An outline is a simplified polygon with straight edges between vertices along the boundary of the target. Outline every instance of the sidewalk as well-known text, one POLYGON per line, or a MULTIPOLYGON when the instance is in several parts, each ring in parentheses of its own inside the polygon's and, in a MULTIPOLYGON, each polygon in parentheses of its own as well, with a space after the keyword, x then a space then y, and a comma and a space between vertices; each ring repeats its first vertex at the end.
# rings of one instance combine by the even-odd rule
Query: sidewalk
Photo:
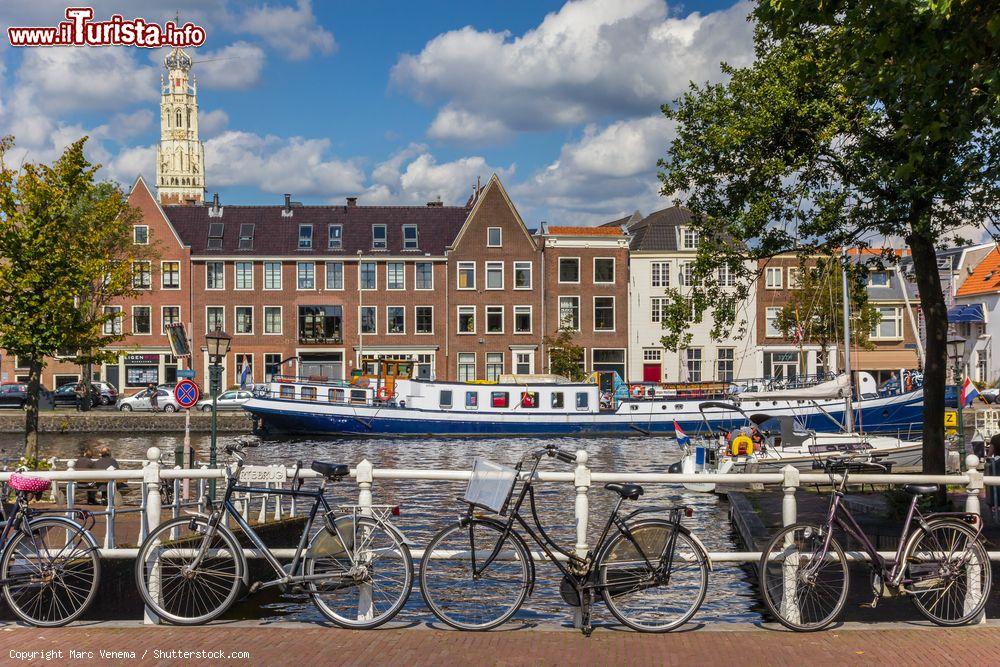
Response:
POLYGON ((797 634, 781 630, 743 625, 716 625, 663 635, 647 635, 599 627, 589 639, 570 629, 552 626, 525 629, 513 623, 504 630, 487 633, 462 633, 419 626, 389 628, 366 632, 340 630, 311 624, 242 622, 190 628, 119 623, 86 624, 57 629, 38 629, 9 625, 0 629, 0 659, 6 664, 38 665, 197 664, 314 665, 557 665, 795 665, 897 665, 911 662, 918 655, 922 664, 986 665, 1000 662, 1000 622, 967 628, 949 629, 913 624, 843 625, 821 633, 797 634))

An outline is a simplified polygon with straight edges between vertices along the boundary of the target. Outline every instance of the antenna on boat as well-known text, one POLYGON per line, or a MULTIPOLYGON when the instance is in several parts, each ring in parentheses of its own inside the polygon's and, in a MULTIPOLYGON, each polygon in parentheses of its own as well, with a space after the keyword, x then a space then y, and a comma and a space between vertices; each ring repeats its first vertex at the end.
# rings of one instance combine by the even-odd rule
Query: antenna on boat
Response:
POLYGON ((854 419, 852 401, 853 383, 852 379, 851 358, 850 306, 848 276, 848 253, 845 246, 842 250, 842 277, 843 311, 844 347, 844 365, 848 380, 848 391, 845 398, 846 406, 844 425, 845 431, 851 434, 854 430, 854 419))

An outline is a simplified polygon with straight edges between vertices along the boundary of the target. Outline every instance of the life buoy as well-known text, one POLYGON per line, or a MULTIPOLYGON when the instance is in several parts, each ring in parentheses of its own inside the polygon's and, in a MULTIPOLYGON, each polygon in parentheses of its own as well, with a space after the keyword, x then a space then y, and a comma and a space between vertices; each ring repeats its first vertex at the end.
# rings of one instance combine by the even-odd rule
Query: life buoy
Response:
POLYGON ((378 390, 376 395, 377 399, 384 402, 389 400, 392 396, 387 386, 381 386, 378 390))
POLYGON ((754 450, 754 443, 750 436, 744 434, 740 434, 733 439, 730 444, 730 451, 733 456, 748 456, 753 454, 754 450))

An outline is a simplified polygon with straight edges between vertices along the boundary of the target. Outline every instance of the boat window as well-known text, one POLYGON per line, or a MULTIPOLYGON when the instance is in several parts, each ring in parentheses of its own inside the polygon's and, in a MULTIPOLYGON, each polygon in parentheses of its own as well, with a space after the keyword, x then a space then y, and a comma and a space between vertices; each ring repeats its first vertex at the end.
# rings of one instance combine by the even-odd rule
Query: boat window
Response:
POLYGON ((331 402, 344 402, 345 395, 343 389, 330 389, 328 395, 328 400, 331 402))
POLYGON ((631 408, 634 411, 638 410, 639 405, 633 404, 632 403, 631 408))
POLYGON ((294 386, 284 385, 280 387, 280 397, 284 399, 294 399, 295 390, 294 386))
POLYGON ((439 407, 445 409, 450 409, 452 406, 452 390, 441 390, 439 394, 439 407))
POLYGON ((560 409, 564 408, 564 396, 563 392, 553 392, 551 396, 551 407, 554 409, 560 409))
POLYGON ((317 394, 317 389, 314 387, 302 387, 301 392, 301 398, 304 400, 316 400, 317 394))
POLYGON ((367 404, 367 395, 365 389, 356 389, 351 391, 351 402, 354 403, 367 404))
POLYGON ((521 407, 531 409, 539 407, 539 392, 523 392, 521 398, 521 407))
POLYGON ((466 392, 465 403, 465 407, 468 409, 478 409, 478 392, 470 391, 466 392))
POLYGON ((589 394, 585 392, 576 392, 576 408, 579 410, 584 410, 588 409, 589 405, 589 394))
POLYGON ((508 392, 495 391, 491 393, 491 406, 494 408, 507 408, 509 405, 509 396, 508 392))

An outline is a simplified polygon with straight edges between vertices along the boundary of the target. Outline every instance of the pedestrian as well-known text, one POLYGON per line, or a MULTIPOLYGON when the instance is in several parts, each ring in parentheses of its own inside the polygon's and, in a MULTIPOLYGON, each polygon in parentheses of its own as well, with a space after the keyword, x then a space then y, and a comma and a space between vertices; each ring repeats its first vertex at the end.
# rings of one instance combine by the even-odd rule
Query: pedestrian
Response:
POLYGON ((152 411, 154 412, 158 411, 158 392, 156 386, 150 382, 148 389, 150 400, 150 406, 152 411))
POLYGON ((82 381, 74 386, 74 391, 76 407, 76 411, 84 411, 84 400, 88 397, 82 381))
MULTIPOLYGON (((100 456, 94 465, 97 470, 119 469, 119 463, 111 454, 109 447, 104 446, 99 449, 100 456)), ((102 490, 100 495, 102 502, 106 502, 107 496, 106 490, 102 490)), ((120 490, 126 488, 127 484, 118 481, 116 488, 120 490)))
MULTIPOLYGON (((80 451, 80 455, 76 460, 74 464, 74 470, 90 470, 95 469, 95 463, 93 459, 93 450, 88 446, 83 446, 80 451)), ((95 483, 83 483, 79 486, 87 490, 87 504, 97 504, 97 491, 95 483)))

